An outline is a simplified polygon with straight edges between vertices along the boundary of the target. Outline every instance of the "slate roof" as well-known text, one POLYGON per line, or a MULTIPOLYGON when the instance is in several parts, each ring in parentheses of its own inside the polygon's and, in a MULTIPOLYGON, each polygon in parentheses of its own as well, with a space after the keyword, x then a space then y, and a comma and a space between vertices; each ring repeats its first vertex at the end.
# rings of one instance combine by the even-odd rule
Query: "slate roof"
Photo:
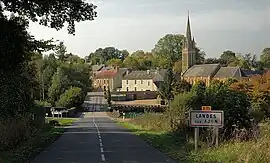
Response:
POLYGON ((102 69, 105 65, 103 64, 99 65, 92 65, 92 71, 98 71, 102 69))
POLYGON ((253 70, 245 69, 241 69, 241 73, 243 74, 243 77, 248 77, 256 75, 261 75, 265 72, 263 71, 253 70))
POLYGON ((238 67, 221 67, 215 75, 214 77, 219 78, 233 78, 240 79, 244 76, 243 75, 240 68, 238 67))
POLYGON ((215 73, 219 70, 220 66, 220 64, 203 64, 199 65, 195 65, 190 68, 185 72, 184 71, 183 77, 207 77, 211 76, 211 77, 215 75, 215 73))
POLYGON ((146 71, 133 71, 124 76, 124 79, 130 80, 134 80, 138 79, 136 80, 148 79, 152 79, 156 81, 162 81, 164 76, 165 76, 166 71, 165 69, 162 69, 158 70, 149 70, 148 69, 149 73, 146 71))

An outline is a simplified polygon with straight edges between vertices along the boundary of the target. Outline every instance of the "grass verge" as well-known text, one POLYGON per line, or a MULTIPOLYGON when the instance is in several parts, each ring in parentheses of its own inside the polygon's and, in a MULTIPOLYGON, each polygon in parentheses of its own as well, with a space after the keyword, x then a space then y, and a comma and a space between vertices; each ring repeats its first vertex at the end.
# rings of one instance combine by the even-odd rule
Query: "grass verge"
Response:
POLYGON ((197 152, 192 151, 193 147, 191 145, 193 144, 185 143, 184 137, 179 134, 175 134, 166 132, 161 132, 153 131, 141 128, 139 125, 135 125, 130 122, 118 122, 118 123, 134 132, 134 133, 142 138, 150 144, 158 149, 170 157, 180 162, 203 163, 258 163, 270 162, 270 123, 264 124, 261 130, 261 137, 256 140, 247 141, 243 142, 224 142, 217 148, 211 148, 201 149, 197 152))
POLYGON ((144 129, 137 125, 134 125, 130 123, 126 122, 117 122, 126 128, 130 129, 135 134, 139 136, 151 145, 170 157, 180 162, 186 162, 187 160, 187 153, 185 140, 184 140, 183 136, 184 135, 166 132, 149 131, 151 130, 144 129))
POLYGON ((58 122, 60 126, 69 126, 73 124, 77 119, 78 121, 78 118, 56 118, 48 117, 45 119, 49 121, 54 120, 58 122))
POLYGON ((45 118, 48 120, 55 120, 59 122, 60 126, 61 127, 54 127, 50 125, 46 124, 44 128, 35 131, 35 135, 31 137, 25 141, 19 144, 15 149, 5 150, 0 150, 0 163, 21 163, 28 162, 37 155, 45 148, 47 147, 56 140, 65 132, 65 128, 62 127, 65 126, 72 125, 72 123, 76 120, 78 119, 75 118, 45 118))

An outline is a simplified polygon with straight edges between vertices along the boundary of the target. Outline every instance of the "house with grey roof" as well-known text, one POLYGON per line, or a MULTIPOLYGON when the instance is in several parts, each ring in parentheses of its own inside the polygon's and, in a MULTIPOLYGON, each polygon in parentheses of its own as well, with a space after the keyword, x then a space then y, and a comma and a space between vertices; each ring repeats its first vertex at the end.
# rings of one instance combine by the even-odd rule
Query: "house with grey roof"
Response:
POLYGON ((163 77, 165 76, 166 70, 167 69, 158 69, 154 70, 138 71, 132 71, 126 74, 123 78, 122 83, 122 87, 121 91, 129 92, 130 91, 158 91, 158 83, 162 81, 163 81, 163 77))

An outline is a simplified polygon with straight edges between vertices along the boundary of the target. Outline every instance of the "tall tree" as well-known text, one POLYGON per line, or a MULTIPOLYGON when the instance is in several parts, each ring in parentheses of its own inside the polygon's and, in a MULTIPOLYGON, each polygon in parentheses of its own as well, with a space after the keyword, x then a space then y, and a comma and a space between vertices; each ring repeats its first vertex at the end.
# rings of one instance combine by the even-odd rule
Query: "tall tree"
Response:
POLYGON ((91 3, 84 2, 84 0, 64 0, 66 1, 58 0, 45 0, 41 1, 35 0, 29 0, 25 1, 17 0, 18 1, 10 0, 1 0, 4 6, 0 5, 0 11, 8 11, 13 13, 17 13, 22 16, 34 22, 39 22, 39 24, 53 28, 59 30, 63 28, 65 23, 69 24, 68 25, 68 31, 71 35, 75 33, 75 22, 90 20, 94 20, 97 15, 95 10, 96 6, 91 3))
POLYGON ((169 61, 169 68, 168 68, 166 73, 164 77, 164 81, 161 84, 159 91, 160 94, 162 99, 164 99, 169 106, 170 108, 170 102, 173 98, 173 86, 175 82, 175 76, 173 72, 173 68, 172 65, 173 67, 172 61, 169 61))
POLYGON ((226 63, 226 65, 230 64, 230 63, 235 61, 237 58, 236 59, 236 54, 233 52, 229 50, 225 51, 221 54, 220 59, 226 63))
POLYGON ((61 41, 57 47, 56 48, 56 55, 59 59, 61 61, 65 61, 66 57, 65 55, 66 55, 67 50, 66 49, 66 45, 65 47, 64 42, 61 41))
POLYGON ((172 62, 174 62, 180 59, 181 59, 182 55, 182 51, 183 41, 185 37, 183 36, 185 35, 175 34, 177 35, 172 34, 168 34, 166 35, 160 39, 159 40, 152 51, 154 55, 162 56, 166 58, 171 58, 172 60, 172 62))
POLYGON ((265 48, 264 50, 263 48, 262 54, 260 58, 261 61, 265 67, 270 68, 270 48, 265 48))

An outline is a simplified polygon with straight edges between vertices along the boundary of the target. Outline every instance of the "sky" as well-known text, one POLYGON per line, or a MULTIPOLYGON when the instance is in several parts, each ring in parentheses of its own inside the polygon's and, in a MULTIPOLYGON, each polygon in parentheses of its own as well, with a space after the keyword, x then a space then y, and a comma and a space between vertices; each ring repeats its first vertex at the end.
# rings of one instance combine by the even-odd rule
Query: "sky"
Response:
POLYGON ((138 50, 151 51, 159 39, 167 34, 185 34, 188 12, 190 12, 191 30, 198 47, 206 53, 206 57, 218 57, 226 50, 231 50, 235 52, 244 54, 249 53, 260 55, 263 49, 270 46, 270 0, 202 0, 87 0, 97 6, 98 17, 93 21, 89 21, 77 23, 75 36, 67 34, 66 26, 63 30, 57 31, 31 22, 29 32, 38 39, 48 39, 52 38, 63 41, 67 47, 68 52, 84 57, 97 49, 112 46, 122 50, 127 50, 131 52, 138 50))

